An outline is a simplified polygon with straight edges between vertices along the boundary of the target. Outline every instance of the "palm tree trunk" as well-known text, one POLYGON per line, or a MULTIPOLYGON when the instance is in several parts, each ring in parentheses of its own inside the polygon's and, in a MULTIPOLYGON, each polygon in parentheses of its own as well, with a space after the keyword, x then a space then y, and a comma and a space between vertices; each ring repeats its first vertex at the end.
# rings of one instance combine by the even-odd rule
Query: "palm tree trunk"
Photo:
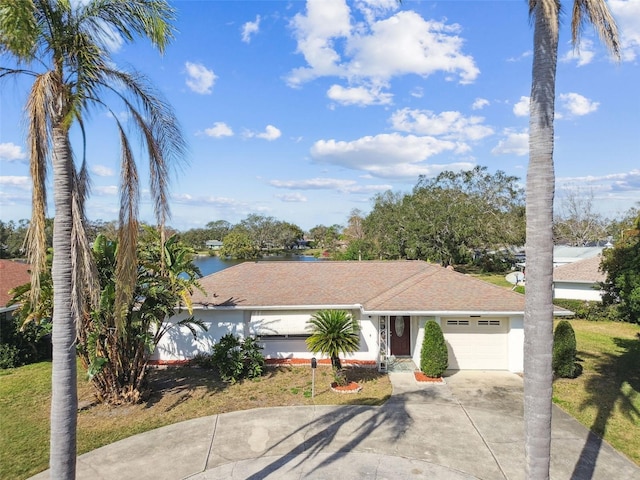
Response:
POLYGON ((50 454, 51 479, 75 479, 76 467, 77 382, 76 373, 76 329, 71 302, 72 296, 72 260, 71 256, 73 165, 67 129, 56 125, 52 130, 54 197, 55 211, 53 241, 54 256, 52 266, 52 276, 54 293, 52 342, 53 346, 50 454))
POLYGON ((526 200, 526 288, 524 330, 525 335, 524 356, 524 396, 526 479, 540 480, 549 478, 551 435, 552 384, 553 308, 552 299, 553 241, 552 229, 554 186, 555 179, 553 162, 555 81, 558 43, 557 15, 549 15, 542 5, 546 3, 548 9, 551 2, 540 1, 535 5, 534 50, 531 100, 530 107, 530 157, 527 177, 526 200))

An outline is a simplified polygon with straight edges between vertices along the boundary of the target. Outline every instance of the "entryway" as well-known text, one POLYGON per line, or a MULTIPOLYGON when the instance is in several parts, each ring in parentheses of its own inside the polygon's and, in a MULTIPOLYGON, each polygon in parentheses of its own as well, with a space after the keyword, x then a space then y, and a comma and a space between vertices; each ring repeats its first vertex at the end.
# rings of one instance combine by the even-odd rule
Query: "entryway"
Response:
POLYGON ((390 352, 392 356, 410 356, 411 352, 411 339, 410 316, 390 316, 389 325, 390 347, 390 352))

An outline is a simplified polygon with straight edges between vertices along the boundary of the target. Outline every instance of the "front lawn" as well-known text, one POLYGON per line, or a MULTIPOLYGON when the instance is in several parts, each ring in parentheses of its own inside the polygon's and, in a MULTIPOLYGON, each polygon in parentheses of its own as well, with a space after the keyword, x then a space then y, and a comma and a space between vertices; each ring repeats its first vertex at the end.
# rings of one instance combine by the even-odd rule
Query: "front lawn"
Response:
POLYGON ((627 323, 602 321, 570 320, 576 334, 578 356, 584 369, 582 375, 575 379, 558 379, 554 382, 553 399, 556 404, 598 435, 602 437, 618 450, 626 454, 631 460, 640 466, 640 326, 627 323))
MULTIPOLYGON (((273 406, 346 404, 381 405, 391 396, 391 386, 387 375, 378 373, 376 369, 350 368, 349 378, 361 384, 364 389, 357 395, 343 395, 332 392, 329 386, 333 378, 330 367, 316 368, 315 398, 311 399, 311 369, 307 367, 287 367, 269 368, 265 376, 233 385, 228 385, 216 379, 210 371, 186 366, 151 370, 149 377, 153 392, 147 402, 132 406, 110 407, 103 405, 91 405, 93 387, 84 380, 84 373, 79 369, 78 387, 80 403, 89 406, 78 414, 78 455, 132 435, 184 420, 238 410, 273 406)), ((48 468, 50 388, 51 363, 44 362, 8 370, 0 370, 0 477, 4 479, 24 479, 48 468)))

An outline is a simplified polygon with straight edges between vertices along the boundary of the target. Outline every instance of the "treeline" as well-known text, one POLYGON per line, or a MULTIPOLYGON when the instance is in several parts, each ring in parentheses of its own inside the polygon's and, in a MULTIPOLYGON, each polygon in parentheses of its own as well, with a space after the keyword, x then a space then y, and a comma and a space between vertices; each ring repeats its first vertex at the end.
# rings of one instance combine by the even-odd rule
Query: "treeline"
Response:
MULTIPOLYGON (((448 265, 478 263, 486 270, 500 269, 510 262, 509 247, 525 245, 525 213, 524 192, 519 178, 500 171, 490 175, 486 167, 477 167, 471 170, 459 172, 446 171, 434 178, 421 177, 411 192, 403 193, 388 191, 372 197, 372 209, 367 215, 357 209, 350 212, 344 225, 317 225, 306 232, 296 224, 253 213, 235 225, 223 219, 212 221, 202 227, 180 232, 168 228, 168 234, 178 233, 182 242, 198 251, 206 250, 208 241, 216 240, 224 244, 217 254, 238 258, 255 258, 267 252, 309 248, 335 259, 421 259, 448 265)), ((561 200, 554 223, 557 244, 584 245, 594 242, 615 241, 626 224, 635 217, 633 209, 621 219, 605 219, 593 211, 593 194, 575 188, 561 200)), ((0 258, 24 257, 22 247, 28 226, 27 219, 16 222, 0 222, 0 258)), ((116 239, 117 222, 97 220, 89 223, 87 230, 91 242, 100 234, 116 239)), ((49 227, 48 239, 53 234, 49 227)))

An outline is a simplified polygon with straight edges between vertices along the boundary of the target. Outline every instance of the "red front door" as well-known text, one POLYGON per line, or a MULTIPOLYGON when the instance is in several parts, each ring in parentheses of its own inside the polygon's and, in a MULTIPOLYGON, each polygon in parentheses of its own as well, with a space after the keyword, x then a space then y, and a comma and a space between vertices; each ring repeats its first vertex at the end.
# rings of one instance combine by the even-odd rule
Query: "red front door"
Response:
POLYGON ((389 334, 390 336, 391 355, 400 356, 410 356, 410 316, 390 316, 389 334))

